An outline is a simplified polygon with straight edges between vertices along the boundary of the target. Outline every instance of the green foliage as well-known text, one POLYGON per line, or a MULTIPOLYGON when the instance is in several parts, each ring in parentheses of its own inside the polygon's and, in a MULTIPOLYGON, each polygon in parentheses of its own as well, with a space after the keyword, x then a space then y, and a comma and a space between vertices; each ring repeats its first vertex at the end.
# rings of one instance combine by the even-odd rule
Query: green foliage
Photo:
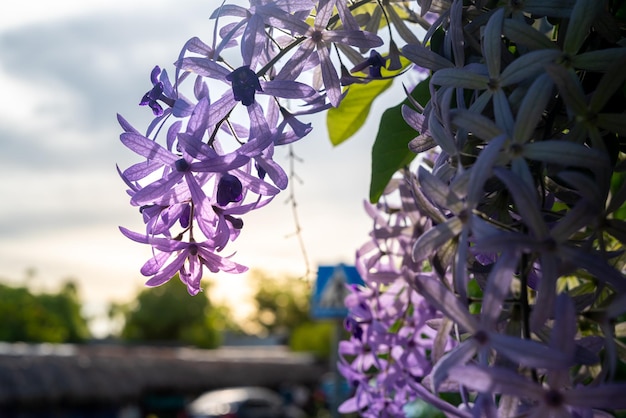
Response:
MULTIPOLYGON (((406 123, 402 115, 402 105, 410 106, 410 102, 408 97, 399 104, 386 110, 383 114, 372 150, 372 167, 369 198, 372 203, 377 203, 395 172, 409 164, 417 155, 408 148, 408 143, 417 135, 416 131, 406 123)), ((425 105, 430 98, 428 83, 429 78, 418 84, 411 93, 412 97, 421 105, 425 105)))
POLYGON ((155 288, 146 288, 141 291, 132 305, 126 307, 124 314, 125 323, 121 333, 121 339, 132 341, 186 344, 204 348, 214 348, 220 344, 220 333, 228 320, 228 311, 225 307, 214 308, 204 292, 193 297, 189 296, 184 285, 177 276, 165 284, 155 288))
MULTIPOLYGON (((329 109, 327 115, 327 128, 331 142, 335 147, 348 139, 360 129, 366 120, 374 100, 390 87, 394 80, 393 76, 398 75, 407 68, 411 62, 401 56, 402 68, 398 70, 392 71, 382 68, 381 73, 383 77, 390 77, 377 80, 372 80, 365 84, 354 84, 345 88, 343 92, 347 91, 346 95, 338 107, 329 109)), ((359 73, 363 76, 366 74, 359 73)))
POLYGON ((332 338, 335 324, 331 321, 319 321, 317 322, 306 322, 296 327, 291 334, 289 341, 289 346, 291 350, 301 352, 307 352, 312 353, 316 357, 322 359, 330 358, 331 352, 332 338))
POLYGON ((287 336, 298 326, 309 321, 309 307, 310 285, 307 281, 291 278, 272 278, 259 271, 252 271, 251 278, 255 291, 253 296, 256 310, 250 320, 261 329, 261 334, 280 335, 287 336))
POLYGON ((90 337, 86 320, 81 314, 81 305, 75 284, 71 282, 66 282, 58 293, 49 293, 35 294, 25 287, 14 287, 0 284, 0 340, 10 342, 27 342, 38 343, 42 342, 59 343, 74 343, 84 341, 90 337))
POLYGON ((347 94, 338 107, 329 109, 327 116, 327 127, 331 143, 336 146, 348 139, 358 131, 364 123, 369 113, 374 99, 391 86, 393 79, 386 79, 382 80, 375 80, 365 84, 355 84, 346 88, 348 90, 347 94))
POLYGON ((331 321, 313 321, 310 316, 310 309, 311 287, 309 282, 293 278, 273 278, 260 271, 253 271, 251 276, 256 290, 254 296, 256 309, 250 320, 255 325, 259 328, 261 334, 272 335, 286 338, 289 348, 294 351, 311 353, 319 358, 329 358, 335 323, 331 321))

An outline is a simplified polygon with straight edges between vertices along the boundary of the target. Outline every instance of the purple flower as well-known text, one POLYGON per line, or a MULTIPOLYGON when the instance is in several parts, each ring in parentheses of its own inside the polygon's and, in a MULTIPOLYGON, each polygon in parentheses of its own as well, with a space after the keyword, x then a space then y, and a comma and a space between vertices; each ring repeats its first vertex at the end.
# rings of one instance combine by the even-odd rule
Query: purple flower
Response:
POLYGON ((238 68, 226 76, 226 79, 232 83, 233 96, 236 101, 241 101, 243 105, 250 106, 255 100, 255 92, 261 92, 262 90, 259 80, 255 73, 251 70, 249 66, 243 66, 238 68))
MULTIPOLYGON (((271 132, 262 108, 255 99, 256 93, 277 97, 292 99, 301 99, 310 97, 316 94, 314 89, 304 84, 293 81, 274 79, 270 81, 260 80, 249 67, 245 66, 239 68, 234 71, 230 71, 211 59, 199 57, 187 57, 180 60, 175 64, 181 69, 192 72, 204 77, 218 79, 230 85, 232 92, 227 92, 211 105, 211 111, 208 117, 207 126, 211 127, 222 123, 234 108, 237 101, 241 101, 246 107, 250 120, 250 128, 249 139, 256 138, 257 142, 269 147, 271 132)), ((264 147, 259 147, 257 153, 261 152, 264 147)))
POLYGON ((298 77, 312 54, 316 51, 321 69, 322 77, 328 97, 332 105, 336 107, 341 99, 341 91, 339 77, 330 57, 329 48, 334 44, 341 44, 366 48, 373 48, 383 45, 382 39, 375 35, 355 29, 347 30, 331 30, 327 29, 335 5, 334 1, 323 0, 319 2, 313 28, 305 22, 290 14, 275 8, 264 9, 261 13, 268 18, 272 18, 276 26, 297 33, 306 37, 297 50, 278 73, 276 79, 293 80, 298 77))
POLYGON ((163 115, 163 108, 158 102, 159 100, 167 104, 168 106, 173 107, 176 100, 163 93, 173 94, 172 89, 168 81, 167 90, 166 92, 166 86, 163 81, 159 80, 159 75, 161 74, 161 70, 159 66, 155 66, 151 73, 150 79, 154 87, 144 95, 140 101, 139 105, 143 106, 148 105, 152 110, 156 117, 163 115))
POLYGON ((219 256, 213 251, 214 246, 212 242, 186 242, 164 238, 157 238, 136 233, 120 226, 121 232, 127 237, 137 242, 152 245, 155 251, 154 256, 147 261, 141 269, 142 275, 150 277, 146 283, 149 286, 158 286, 167 282, 178 272, 181 280, 187 285, 188 291, 191 295, 195 295, 201 291, 200 283, 204 266, 214 273, 221 271, 232 273, 241 273, 247 271, 246 267, 231 261, 228 257, 219 256))
POLYGON ((243 196, 242 192, 243 188, 241 181, 235 176, 230 174, 223 174, 220 179, 218 183, 217 190, 217 201, 220 206, 225 206, 229 203, 234 202, 238 202, 242 200, 243 196))
POLYGON ((383 58, 376 50, 371 50, 369 58, 353 67, 349 72, 354 72, 361 71, 369 67, 369 74, 370 78, 374 79, 378 79, 382 78, 381 69, 386 67, 386 63, 387 59, 383 58))

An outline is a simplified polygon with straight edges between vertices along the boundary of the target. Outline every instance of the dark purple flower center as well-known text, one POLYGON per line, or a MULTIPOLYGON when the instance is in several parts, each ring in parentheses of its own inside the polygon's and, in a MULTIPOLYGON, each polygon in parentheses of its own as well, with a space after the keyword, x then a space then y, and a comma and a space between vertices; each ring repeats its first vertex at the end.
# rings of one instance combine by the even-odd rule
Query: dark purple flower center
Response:
POLYGON ((377 51, 373 50, 370 53, 370 57, 366 60, 369 65, 369 71, 370 77, 375 78, 382 78, 381 69, 386 66, 386 61, 377 51))
POLYGON ((235 101, 241 101, 242 105, 249 106, 255 102, 255 93, 263 91, 258 78, 256 74, 251 70, 249 66, 243 66, 236 69, 225 77, 226 79, 232 83, 232 88, 235 101))
POLYGON ((158 83, 154 85, 152 89, 143 96, 139 104, 141 106, 147 105, 152 109, 154 116, 161 116, 163 113, 163 109, 157 101, 161 96, 163 92, 164 87, 162 82, 158 82, 158 83))
POLYGON ((234 216, 227 214, 226 213, 225 218, 231 224, 234 229, 240 230, 243 228, 243 224, 244 224, 242 219, 234 217, 234 216))
POLYGON ((185 172, 189 171, 190 167, 190 165, 185 159, 181 158, 175 162, 175 167, 178 172, 185 172))
POLYGON ((243 187, 241 182, 236 176, 229 174, 223 174, 221 177, 217 187, 217 201, 219 205, 224 206, 232 202, 237 202, 241 201, 243 197, 242 194, 243 187))
POLYGON ((198 246, 194 243, 195 244, 190 244, 188 248, 189 249, 189 253, 193 256, 196 256, 198 252, 198 246))
POLYGON ((557 390, 553 389, 549 389, 545 394, 544 400, 545 400, 546 405, 547 405, 554 408, 559 407, 563 404, 564 398, 563 400, 563 395, 557 390))
POLYGON ((179 219, 180 224, 182 228, 186 228, 188 227, 190 223, 191 211, 191 205, 187 204, 184 207, 179 219))
POLYGON ((344 325, 345 329, 351 333, 356 339, 361 340, 363 333, 362 327, 359 324, 354 318, 348 316, 344 321, 344 325))
POLYGON ((159 99, 170 107, 174 107, 175 100, 167 97, 163 94, 164 90, 164 83, 158 80, 161 70, 158 66, 155 66, 151 73, 151 81, 154 87, 143 96, 139 104, 141 106, 148 106, 152 109, 154 116, 161 116, 163 113, 163 108, 158 102, 159 99))
POLYGON ((477 332, 476 332, 473 337, 480 345, 485 345, 488 343, 489 339, 487 332, 481 330, 477 332))
POLYGON ((323 35, 321 31, 317 30, 314 30, 311 35, 311 39, 317 44, 321 42, 323 38, 323 35))

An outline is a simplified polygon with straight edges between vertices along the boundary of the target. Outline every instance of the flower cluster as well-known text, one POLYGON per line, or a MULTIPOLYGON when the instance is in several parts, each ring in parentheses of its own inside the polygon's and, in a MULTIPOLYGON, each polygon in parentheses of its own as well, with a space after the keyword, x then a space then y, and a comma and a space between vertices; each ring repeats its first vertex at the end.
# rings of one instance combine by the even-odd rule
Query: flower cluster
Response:
MULTIPOLYGON (((622 232, 626 184, 622 178, 623 163, 626 47, 618 29, 622 10, 612 3, 579 0, 568 2, 514 2, 493 8, 484 2, 455 1, 437 4, 439 16, 420 43, 408 41, 400 52, 415 64, 431 71, 426 90, 416 87, 400 109, 405 122, 417 132, 407 147, 420 156, 417 165, 402 169, 381 194, 385 202, 394 183, 401 193, 395 209, 369 213, 376 219, 371 241, 356 253, 367 286, 354 290, 345 302, 351 310, 345 326, 352 336, 340 346, 342 374, 357 385, 354 395, 341 408, 365 416, 405 416, 404 406, 419 398, 451 416, 534 416, 604 416, 604 412, 626 409, 626 402, 616 394, 626 390, 625 383, 614 382, 624 361, 621 327, 626 289, 622 251, 626 236, 622 232), (393 354, 412 346, 402 339, 408 317, 413 331, 427 338, 426 350, 411 348, 421 367, 393 354), (403 310, 399 288, 430 308, 403 310), (439 393, 458 393, 460 401, 444 402, 439 393), (384 320, 394 308, 394 320, 384 320)), ((435 2, 421 2, 421 13, 434 10, 435 2)), ((381 121, 380 133, 392 134, 381 121)))
POLYGON ((372 150, 372 182, 367 210, 374 221, 370 241, 357 251, 357 266, 366 285, 350 289, 346 322, 349 338, 341 343, 338 368, 354 387, 354 394, 340 406, 342 411, 373 417, 406 416, 408 404, 421 399, 453 417, 499 416, 600 416, 626 407, 623 378, 626 296, 624 245, 626 238, 625 122, 626 8, 621 2, 589 0, 520 1, 440 0, 411 2, 396 0, 250 0, 249 8, 224 3, 213 13, 216 37, 208 44, 192 37, 176 59, 173 80, 157 66, 150 75, 152 87, 139 102, 151 110, 155 119, 142 134, 120 116, 122 143, 144 159, 119 173, 128 187, 131 204, 140 208, 147 229, 138 233, 121 228, 128 238, 153 247, 153 255, 141 269, 151 285, 160 285, 179 272, 192 295, 199 291, 203 269, 239 273, 246 269, 221 252, 243 231, 243 214, 267 205, 288 184, 287 174, 273 158, 275 148, 304 138, 313 128, 300 117, 327 110, 332 142, 345 141, 364 121, 373 100, 397 78, 403 78, 407 98, 384 113, 372 150), (415 85, 411 68, 427 73, 427 79, 415 85))
POLYGON ((121 228, 122 234, 135 241, 150 245, 154 255, 140 268, 149 286, 159 286, 178 273, 192 295, 199 292, 203 270, 241 273, 247 269, 221 253, 240 233, 244 225, 242 216, 269 203, 289 183, 285 170, 273 160, 275 147, 294 142, 309 134, 311 126, 297 118, 337 105, 341 97, 339 79, 329 56, 329 46, 334 44, 369 49, 383 44, 380 38, 359 29, 346 7, 341 7, 345 21, 332 18, 337 1, 320 2, 315 8, 315 18, 312 28, 306 21, 315 6, 309 1, 291 2, 252 2, 250 9, 226 4, 214 12, 216 26, 228 19, 217 31, 221 36, 209 45, 196 38, 189 39, 175 63, 174 80, 157 66, 151 72, 152 89, 143 96, 139 105, 150 107, 155 117, 143 134, 119 115, 119 121, 124 131, 120 137, 122 144, 145 159, 119 172, 131 195, 130 203, 140 209, 147 230, 140 233, 121 228), (320 68, 325 86, 316 88, 297 80, 305 70, 313 72, 320 68), (223 54, 238 47, 242 60, 236 63, 226 62, 223 54), (194 79, 191 86, 184 83, 190 78, 194 79))

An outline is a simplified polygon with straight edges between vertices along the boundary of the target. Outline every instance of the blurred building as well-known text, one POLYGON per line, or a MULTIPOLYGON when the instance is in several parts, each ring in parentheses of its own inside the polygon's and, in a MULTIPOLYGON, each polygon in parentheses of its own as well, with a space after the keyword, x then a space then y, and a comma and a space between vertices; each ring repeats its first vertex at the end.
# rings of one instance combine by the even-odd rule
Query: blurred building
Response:
POLYGON ((301 353, 293 353, 281 346, 227 347, 213 350, 204 350, 180 347, 139 346, 107 344, 67 345, 0 343, 0 418, 62 418, 68 417, 137 418, 152 415, 159 418, 182 417, 185 404, 200 393, 215 389, 239 386, 261 386, 277 390, 290 385, 316 388, 328 365, 317 363, 312 356, 301 353))

